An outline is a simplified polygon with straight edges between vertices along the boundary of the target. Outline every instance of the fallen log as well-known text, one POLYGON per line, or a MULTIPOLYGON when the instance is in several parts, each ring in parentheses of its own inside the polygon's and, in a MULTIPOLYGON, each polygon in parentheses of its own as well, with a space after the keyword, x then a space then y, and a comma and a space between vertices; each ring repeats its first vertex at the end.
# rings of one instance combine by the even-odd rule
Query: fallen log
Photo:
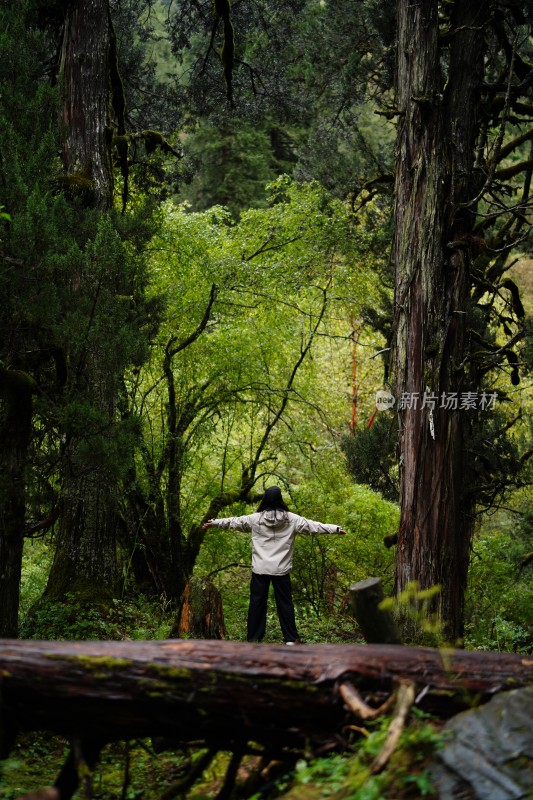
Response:
POLYGON ((271 748, 322 748, 339 737, 351 717, 339 688, 347 683, 369 706, 381 705, 397 683, 408 681, 414 685, 419 707, 447 717, 502 690, 530 684, 533 677, 533 659, 521 655, 383 645, 304 645, 288 648, 282 645, 254 644, 226 641, 174 640, 142 642, 81 641, 77 642, 0 640, 0 724, 5 734, 12 730, 45 730, 100 743, 153 736, 168 737, 181 743, 201 741, 217 748, 237 751, 249 742, 265 743, 271 748))

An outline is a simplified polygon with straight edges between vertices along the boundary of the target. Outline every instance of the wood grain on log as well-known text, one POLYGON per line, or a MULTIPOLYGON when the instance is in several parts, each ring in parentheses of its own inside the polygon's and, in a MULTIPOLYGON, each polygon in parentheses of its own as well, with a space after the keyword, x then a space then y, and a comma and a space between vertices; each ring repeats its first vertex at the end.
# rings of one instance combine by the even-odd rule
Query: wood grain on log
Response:
POLYGON ((467 651, 446 651, 390 645, 303 645, 291 648, 280 645, 194 640, 135 642, 87 641, 77 642, 0 640, 1 716, 3 726, 26 730, 47 730, 101 742, 162 735, 183 743, 201 740, 226 749, 234 749, 244 742, 276 743, 280 747, 301 747, 307 742, 317 746, 332 740, 351 719, 337 688, 346 679, 369 703, 379 705, 399 679, 414 682, 420 707, 449 716, 477 699, 485 699, 497 691, 532 683, 533 660, 525 656, 467 651))

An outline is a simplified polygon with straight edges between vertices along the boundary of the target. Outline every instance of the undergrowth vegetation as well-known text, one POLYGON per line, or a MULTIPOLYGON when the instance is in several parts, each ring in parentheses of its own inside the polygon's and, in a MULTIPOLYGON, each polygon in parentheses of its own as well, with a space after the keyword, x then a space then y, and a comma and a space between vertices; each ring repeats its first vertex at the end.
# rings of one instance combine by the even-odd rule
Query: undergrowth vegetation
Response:
MULTIPOLYGON (((347 742, 345 752, 319 758, 299 759, 292 770, 265 782, 261 792, 249 793, 258 775, 259 760, 257 756, 245 756, 240 767, 235 797, 247 797, 253 800, 283 796, 288 800, 312 800, 322 798, 337 800, 400 800, 434 796, 430 767, 433 755, 443 744, 444 738, 439 721, 415 709, 410 722, 403 732, 398 747, 384 770, 377 774, 372 773, 372 763, 384 745, 390 718, 386 717, 363 728, 354 726, 345 731, 347 742)), ((145 798, 187 797, 193 800, 213 800, 221 790, 231 754, 219 752, 197 781, 185 794, 178 791, 179 784, 205 751, 186 749, 160 752, 161 742, 145 739, 110 745, 106 747, 93 774, 93 794, 100 800, 139 800, 145 798)), ((36 786, 52 785, 68 752, 68 742, 61 738, 36 734, 22 737, 11 757, 5 762, 0 780, 0 796, 5 800, 13 800, 36 786)))
MULTIPOLYGON (((383 544, 383 538, 393 530, 397 517, 396 507, 368 489, 337 484, 333 469, 331 481, 312 482, 291 496, 291 506, 330 519, 349 518, 353 533, 349 537, 301 537, 296 548, 294 578, 297 623, 304 643, 363 643, 347 601, 348 585, 373 573, 382 576, 386 591, 390 596, 393 555, 383 544)), ((442 722, 414 708, 394 752, 384 770, 374 773, 371 765, 383 746, 392 717, 387 715, 374 722, 347 725, 343 732, 345 742, 343 751, 317 758, 313 753, 296 761, 290 771, 261 781, 261 792, 253 790, 260 770, 258 756, 246 755, 239 770, 235 797, 263 800, 282 796, 288 800, 406 800, 436 796, 431 773, 432 757, 443 744, 442 722)), ((522 561, 531 520, 526 513, 500 512, 480 525, 474 544, 467 603, 465 647, 476 649, 532 653, 530 565, 522 561)), ((85 606, 72 596, 65 604, 42 599, 52 548, 44 538, 26 543, 22 585, 21 635, 37 639, 66 639, 155 640, 170 637, 178 609, 164 597, 149 597, 133 593, 125 575, 123 597, 110 604, 85 606)), ((103 800, 132 800, 186 797, 196 800, 214 800, 221 790, 232 754, 220 752, 193 786, 178 792, 180 783, 206 751, 192 748, 166 750, 161 742, 146 739, 107 745, 93 775, 94 797, 103 800)), ((214 529, 197 563, 197 574, 210 575, 222 595, 226 638, 244 642, 249 578, 250 544, 247 537, 214 529)), ((22 794, 54 782, 65 759, 70 744, 60 737, 35 733, 20 736, 10 758, 4 761, 0 778, 0 799, 13 800, 22 794)), ((420 592, 414 584, 399 599, 400 610, 411 615, 419 644, 439 647, 446 644, 431 611, 431 598, 438 589, 420 592)), ((265 642, 282 641, 274 603, 271 597, 265 642)), ((246 513, 247 507, 235 507, 233 513, 246 513)), ((386 604, 398 612, 398 605, 388 600, 386 604)))
MULTIPOLYGON (((349 585, 370 576, 380 576, 386 597, 391 597, 394 552, 383 545, 383 539, 396 529, 398 508, 368 488, 337 482, 337 470, 331 468, 328 482, 323 475, 292 493, 291 508, 312 518, 340 521, 350 530, 347 537, 298 537, 292 578, 298 628, 305 643, 362 641, 347 601, 349 585)), ((464 646, 470 649, 525 653, 533 652, 531 563, 524 559, 532 526, 527 502, 521 502, 515 511, 501 511, 483 521, 474 540, 466 599, 464 646)), ((110 603, 85 605, 72 595, 63 603, 43 597, 54 545, 44 538, 26 541, 21 588, 20 632, 23 638, 44 639, 167 639, 176 621, 177 607, 164 596, 147 596, 134 592, 125 569, 122 597, 110 603)), ((249 587, 251 549, 249 536, 213 528, 206 538, 194 571, 197 576, 210 578, 221 593, 227 639, 244 641, 249 587)), ((446 644, 431 611, 431 596, 438 588, 421 593, 412 586, 397 603, 387 600, 388 607, 410 613, 418 637, 411 643, 438 646, 446 644)), ((270 598, 265 642, 282 641, 274 601, 270 598)), ((249 513, 251 509, 241 504, 230 509, 231 514, 249 513)))

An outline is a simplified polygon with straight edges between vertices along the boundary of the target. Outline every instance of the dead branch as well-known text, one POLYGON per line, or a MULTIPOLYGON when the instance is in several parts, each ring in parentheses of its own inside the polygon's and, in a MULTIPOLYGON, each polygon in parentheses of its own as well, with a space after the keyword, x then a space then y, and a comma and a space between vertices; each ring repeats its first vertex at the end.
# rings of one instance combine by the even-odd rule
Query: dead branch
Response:
POLYGON ((364 702, 361 696, 349 681, 339 684, 339 693, 351 712, 362 720, 369 721, 374 720, 389 710, 395 699, 395 695, 393 692, 382 705, 377 708, 373 708, 364 702))
POLYGON ((394 717, 389 727, 386 741, 382 750, 372 763, 370 770, 373 775, 382 771, 395 749, 406 722, 410 710, 415 700, 415 685, 410 681, 401 680, 399 685, 397 696, 397 702, 394 717))
POLYGON ((499 180, 506 181, 518 174, 530 170, 533 166, 533 159, 528 159, 528 160, 520 162, 509 167, 496 170, 494 177, 499 180))

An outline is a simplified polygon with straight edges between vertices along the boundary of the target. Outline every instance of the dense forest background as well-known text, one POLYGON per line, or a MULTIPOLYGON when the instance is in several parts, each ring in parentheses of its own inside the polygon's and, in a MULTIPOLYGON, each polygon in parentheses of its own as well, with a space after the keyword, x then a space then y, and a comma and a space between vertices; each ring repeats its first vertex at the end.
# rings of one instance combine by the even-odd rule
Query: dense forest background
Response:
MULTIPOLYGON (((293 575, 298 624, 305 642, 361 642, 346 600, 349 585, 370 576, 380 577, 409 643, 528 653, 533 646, 531 575, 532 248, 531 217, 533 50, 531 5, 517 1, 385 3, 371 1, 288 0, 284 3, 170 0, 24 0, 0 6, 0 635, 7 638, 142 639, 195 635, 184 623, 183 598, 197 591, 200 603, 221 599, 226 637, 244 641, 250 554, 248 537, 201 528, 206 519, 255 510, 265 486, 280 484, 292 511, 346 528, 347 537, 300 538, 293 575), (376 392, 393 397, 393 407, 377 408, 376 392)), ((273 607, 267 641, 280 641, 273 607)))

